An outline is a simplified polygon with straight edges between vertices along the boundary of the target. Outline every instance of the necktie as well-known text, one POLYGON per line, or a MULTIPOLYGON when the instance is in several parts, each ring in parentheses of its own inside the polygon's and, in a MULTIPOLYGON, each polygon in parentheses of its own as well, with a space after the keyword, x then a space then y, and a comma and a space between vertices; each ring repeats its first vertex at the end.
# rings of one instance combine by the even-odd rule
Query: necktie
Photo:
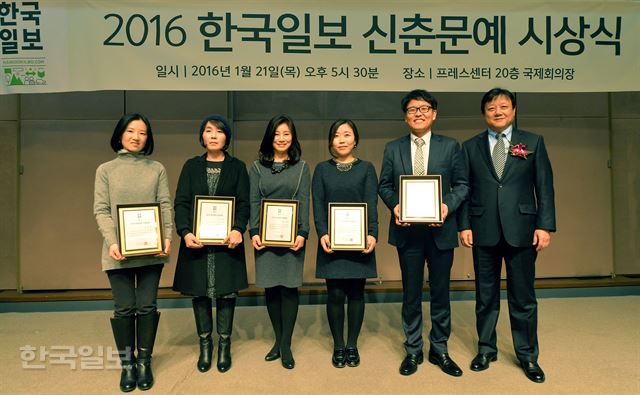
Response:
POLYGON ((492 153, 492 159, 495 170, 500 179, 504 170, 507 155, 505 149, 504 135, 498 132, 497 136, 497 142, 494 147, 492 153))
POLYGON ((425 144, 424 140, 420 138, 417 138, 413 140, 417 147, 415 152, 413 172, 414 175, 425 175, 425 166, 423 149, 422 148, 425 144))

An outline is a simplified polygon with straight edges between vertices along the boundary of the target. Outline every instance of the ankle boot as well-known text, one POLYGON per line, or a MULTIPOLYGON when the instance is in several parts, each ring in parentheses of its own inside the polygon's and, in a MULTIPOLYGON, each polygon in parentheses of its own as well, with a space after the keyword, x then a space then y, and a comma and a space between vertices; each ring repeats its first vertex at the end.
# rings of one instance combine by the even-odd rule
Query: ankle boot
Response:
POLYGON ((221 372, 225 372, 229 370, 232 362, 231 355, 231 337, 236 298, 216 298, 216 315, 217 331, 219 335, 217 369, 221 372))
POLYGON ((137 376, 136 371, 136 366, 134 353, 135 347, 135 316, 129 316, 120 318, 111 318, 111 325, 114 337, 121 361, 122 370, 119 384, 121 392, 128 392, 133 391, 136 387, 137 376))
POLYGON ((153 386, 154 380, 151 365, 152 354, 156 336, 160 313, 158 311, 137 317, 137 344, 138 356, 136 365, 137 371, 137 385, 140 390, 148 390, 153 386))
POLYGON ((199 338, 200 352, 197 364, 197 369, 201 372, 206 372, 211 368, 213 347, 212 334, 212 303, 210 298, 206 297, 199 297, 192 300, 197 332, 199 338))

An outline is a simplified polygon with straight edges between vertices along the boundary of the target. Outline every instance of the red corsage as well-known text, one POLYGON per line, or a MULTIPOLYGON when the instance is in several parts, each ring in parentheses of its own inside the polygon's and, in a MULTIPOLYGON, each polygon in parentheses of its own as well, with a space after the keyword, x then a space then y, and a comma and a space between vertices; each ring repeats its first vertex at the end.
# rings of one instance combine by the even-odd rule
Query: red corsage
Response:
POLYGON ((510 155, 516 157, 520 157, 527 160, 527 156, 533 153, 535 151, 530 151, 525 148, 527 148, 527 144, 519 143, 510 146, 510 155))

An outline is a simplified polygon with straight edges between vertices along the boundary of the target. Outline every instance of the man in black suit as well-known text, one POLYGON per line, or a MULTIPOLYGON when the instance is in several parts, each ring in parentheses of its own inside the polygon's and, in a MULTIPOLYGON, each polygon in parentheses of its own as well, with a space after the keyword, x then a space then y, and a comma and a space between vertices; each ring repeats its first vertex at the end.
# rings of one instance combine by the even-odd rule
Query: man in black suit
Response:
POLYGON ((428 266, 431 304, 431 323, 429 361, 439 366, 445 373, 459 377, 463 372, 448 354, 447 343, 451 330, 451 317, 449 293, 450 272, 453 261, 453 249, 458 246, 457 235, 456 209, 467 198, 468 187, 463 181, 463 171, 459 145, 454 139, 431 133, 431 127, 437 116, 437 100, 425 90, 414 90, 402 98, 401 106, 411 133, 386 144, 379 184, 379 194, 386 205, 392 211, 389 226, 389 243, 397 247, 402 275, 403 289, 402 322, 406 338, 405 345, 406 355, 400 367, 400 374, 407 375, 415 373, 419 364, 423 362, 422 315, 422 295, 425 260, 428 266), (421 224, 399 223, 399 176, 412 175, 441 175, 443 196, 442 213, 444 224, 438 227, 421 224))
POLYGON ((534 287, 535 271, 535 261, 538 253, 549 245, 551 232, 555 231, 555 208, 552 170, 542 136, 517 129, 513 125, 516 112, 516 98, 509 90, 495 88, 485 94, 480 107, 489 129, 463 143, 462 153, 465 173, 470 189, 469 200, 463 204, 458 214, 461 241, 464 246, 473 248, 474 267, 476 278, 476 308, 477 330, 479 338, 478 353, 471 363, 471 370, 478 371, 488 369, 489 363, 497 360, 496 327, 500 306, 500 277, 503 258, 506 263, 508 304, 513 341, 516 355, 525 374, 531 381, 542 383, 546 377, 538 364, 537 315, 537 304, 534 287))

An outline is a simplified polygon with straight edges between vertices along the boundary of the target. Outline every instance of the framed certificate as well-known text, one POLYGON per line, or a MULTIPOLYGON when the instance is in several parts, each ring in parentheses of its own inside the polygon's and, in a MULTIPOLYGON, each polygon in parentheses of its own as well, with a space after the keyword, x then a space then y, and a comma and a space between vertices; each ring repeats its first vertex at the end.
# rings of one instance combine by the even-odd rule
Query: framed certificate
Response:
POLYGON ((159 203, 150 203, 148 204, 129 204, 117 205, 117 225, 120 253, 125 257, 148 255, 154 255, 163 252, 163 229, 159 203))
POLYGON ((209 245, 220 245, 230 233, 234 222, 235 204, 235 197, 212 196, 196 195, 194 203, 194 235, 199 239, 202 244, 209 245))
POLYGON ((263 199, 261 203, 260 228, 260 233, 261 243, 266 246, 293 247, 297 235, 298 223, 297 219, 299 202, 295 200, 263 199))
POLYGON ((441 175, 436 175, 415 176, 409 175, 401 175, 400 180, 400 222, 415 223, 442 223, 442 198, 441 175))
POLYGON ((367 246, 366 237, 368 232, 367 225, 367 203, 329 203, 329 227, 330 245, 332 250, 365 250, 367 246))

